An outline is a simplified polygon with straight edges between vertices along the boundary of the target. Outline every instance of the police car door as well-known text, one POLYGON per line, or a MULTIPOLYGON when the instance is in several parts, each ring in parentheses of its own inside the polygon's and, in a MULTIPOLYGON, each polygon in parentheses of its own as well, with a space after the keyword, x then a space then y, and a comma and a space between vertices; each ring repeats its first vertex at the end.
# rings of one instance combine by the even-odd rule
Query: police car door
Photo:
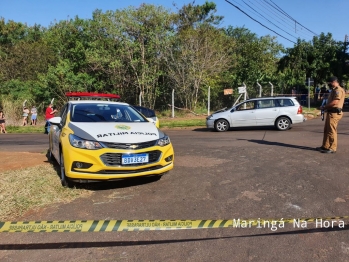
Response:
POLYGON ((60 137, 62 129, 64 126, 66 122, 68 112, 68 108, 69 104, 66 104, 60 113, 61 121, 60 125, 56 125, 52 126, 54 128, 52 134, 52 152, 57 162, 60 162, 60 153, 59 151, 60 137))

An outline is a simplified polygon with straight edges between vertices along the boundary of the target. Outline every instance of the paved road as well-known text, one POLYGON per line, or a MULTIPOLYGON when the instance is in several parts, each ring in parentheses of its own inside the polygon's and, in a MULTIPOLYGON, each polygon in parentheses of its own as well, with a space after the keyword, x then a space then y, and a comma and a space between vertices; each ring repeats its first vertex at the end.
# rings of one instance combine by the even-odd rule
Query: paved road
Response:
POLYGON ((0 151, 15 152, 25 152, 42 153, 47 151, 48 147, 48 136, 44 134, 8 134, 4 135, 0 135, 0 151))
MULTIPOLYGON (((174 170, 157 181, 149 179, 140 179, 89 186, 95 192, 90 198, 77 200, 71 203, 51 206, 42 212, 31 215, 25 219, 32 220, 123 219, 216 219, 249 218, 292 218, 349 215, 349 183, 347 158, 349 151, 349 114, 340 122, 338 153, 331 155, 318 153, 313 147, 321 146, 323 122, 318 119, 294 126, 291 130, 284 132, 267 129, 260 130, 246 129, 235 130, 223 133, 209 132, 204 129, 190 130, 167 130, 172 140, 176 154, 174 170)), ((29 261, 54 261, 58 260, 77 261, 277 261, 349 261, 348 223, 344 228, 332 227, 325 229, 308 224, 306 228, 297 228, 291 224, 275 231, 265 228, 193 230, 153 232, 87 233, 72 233, 2 234, 0 240, 0 260, 9 261, 17 261, 25 258, 29 261)), ((25 150, 42 153, 47 147, 47 135, 18 135, 0 136, 0 150, 25 150), (20 148, 16 144, 24 141, 20 148)))

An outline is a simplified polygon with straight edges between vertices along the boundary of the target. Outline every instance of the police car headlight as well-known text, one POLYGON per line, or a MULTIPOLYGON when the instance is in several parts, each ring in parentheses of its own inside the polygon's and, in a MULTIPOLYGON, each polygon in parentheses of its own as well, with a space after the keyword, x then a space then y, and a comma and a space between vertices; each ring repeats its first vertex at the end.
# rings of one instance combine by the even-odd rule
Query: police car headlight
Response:
POLYGON ((70 134, 69 137, 70 144, 74 147, 84 149, 89 149, 93 150, 102 148, 101 144, 96 141, 93 141, 85 140, 79 137, 72 134, 70 134))
POLYGON ((161 138, 157 141, 157 145, 161 146, 165 146, 169 144, 170 144, 170 138, 167 136, 163 136, 165 137, 161 138))

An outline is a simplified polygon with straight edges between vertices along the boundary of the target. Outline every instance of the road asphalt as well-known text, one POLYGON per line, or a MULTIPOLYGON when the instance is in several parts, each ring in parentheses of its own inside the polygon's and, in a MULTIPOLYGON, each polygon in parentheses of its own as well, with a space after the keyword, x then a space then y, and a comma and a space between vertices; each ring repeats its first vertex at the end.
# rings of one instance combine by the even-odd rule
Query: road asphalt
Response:
MULTIPOLYGON (((66 204, 56 204, 26 215, 22 220, 76 220, 143 219, 230 219, 269 218, 273 219, 288 218, 319 217, 349 216, 349 172, 348 168, 349 138, 349 112, 339 123, 338 135, 339 143, 337 154, 324 154, 313 149, 321 145, 324 122, 317 118, 295 126, 289 131, 277 131, 272 128, 256 128, 237 129, 222 133, 213 132, 200 127, 192 130, 167 130, 175 149, 175 168, 160 179, 144 178, 114 182, 88 185, 93 194, 87 198, 81 198, 66 204)), ((96 233, 0 233, 0 261, 201 261, 349 261, 348 220, 339 220, 331 226, 321 222, 300 225, 291 223, 273 230, 265 224, 260 227, 164 231, 96 233)), ((44 152, 47 148, 47 136, 43 134, 18 135, 0 136, 0 150, 16 152, 44 152)))

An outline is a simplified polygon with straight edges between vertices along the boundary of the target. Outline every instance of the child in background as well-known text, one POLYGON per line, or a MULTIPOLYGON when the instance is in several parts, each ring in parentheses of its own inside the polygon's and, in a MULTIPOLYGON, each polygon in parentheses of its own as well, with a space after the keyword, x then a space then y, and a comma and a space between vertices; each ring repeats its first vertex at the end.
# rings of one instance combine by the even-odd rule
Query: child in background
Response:
POLYGON ((29 109, 26 107, 23 108, 23 113, 22 118, 23 116, 23 121, 22 126, 26 126, 28 124, 27 121, 29 113, 29 109))
POLYGON ((32 125, 36 125, 37 123, 37 110, 35 106, 33 106, 31 110, 31 123, 32 125))
POLYGON ((7 133, 5 126, 5 116, 2 110, 0 110, 0 133, 7 133))

